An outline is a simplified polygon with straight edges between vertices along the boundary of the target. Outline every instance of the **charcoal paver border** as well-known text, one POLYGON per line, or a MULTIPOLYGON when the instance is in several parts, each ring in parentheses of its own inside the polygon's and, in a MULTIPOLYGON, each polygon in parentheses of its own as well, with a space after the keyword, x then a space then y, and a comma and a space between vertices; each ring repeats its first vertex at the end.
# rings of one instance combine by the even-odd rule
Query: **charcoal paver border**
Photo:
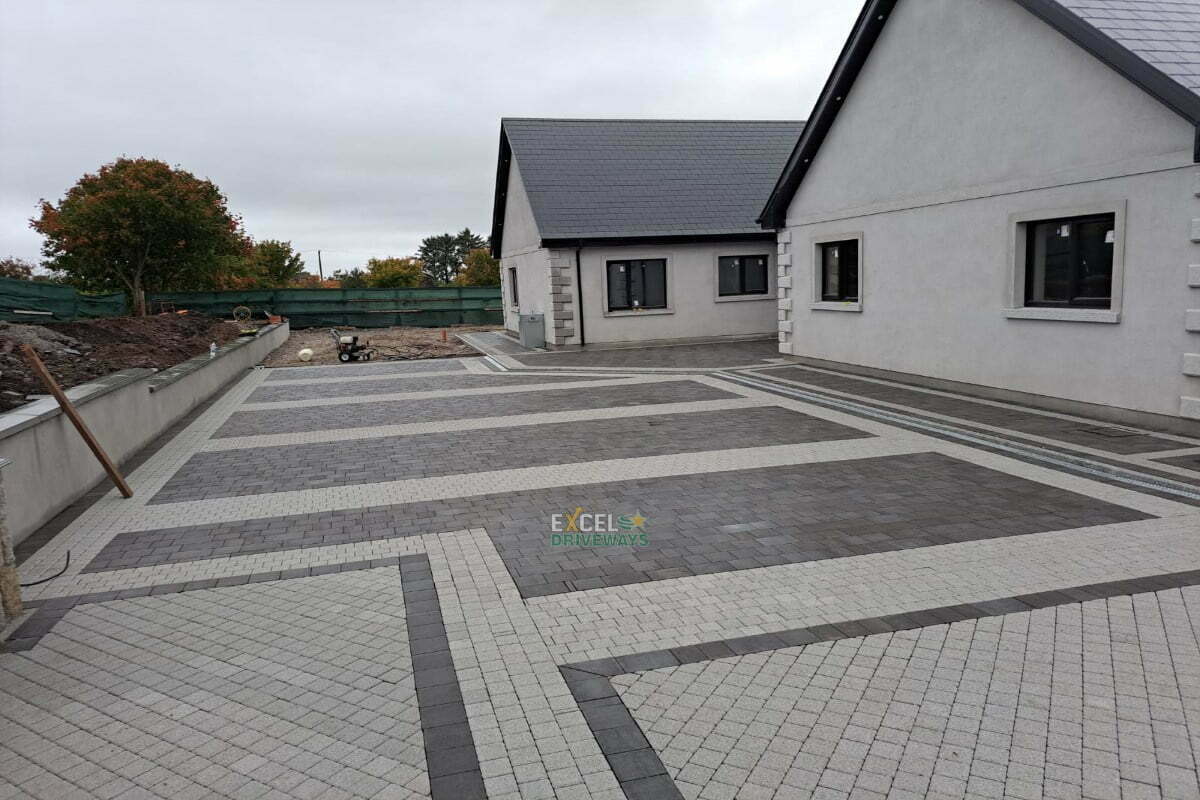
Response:
POLYGON ((398 557, 415 689, 417 696, 432 800, 484 800, 487 796, 476 749, 449 644, 439 599, 428 556, 423 553, 398 557))

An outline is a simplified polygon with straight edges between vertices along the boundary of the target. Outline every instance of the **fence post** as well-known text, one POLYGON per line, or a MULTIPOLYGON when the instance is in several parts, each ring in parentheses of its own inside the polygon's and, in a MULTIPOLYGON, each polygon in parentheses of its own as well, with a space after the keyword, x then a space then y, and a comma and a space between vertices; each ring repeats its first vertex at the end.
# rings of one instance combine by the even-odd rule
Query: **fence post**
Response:
POLYGON ((9 622, 17 618, 23 611, 19 580, 14 550, 7 524, 5 496, 2 481, 3 468, 11 464, 10 460, 0 457, 0 599, 5 617, 9 622))

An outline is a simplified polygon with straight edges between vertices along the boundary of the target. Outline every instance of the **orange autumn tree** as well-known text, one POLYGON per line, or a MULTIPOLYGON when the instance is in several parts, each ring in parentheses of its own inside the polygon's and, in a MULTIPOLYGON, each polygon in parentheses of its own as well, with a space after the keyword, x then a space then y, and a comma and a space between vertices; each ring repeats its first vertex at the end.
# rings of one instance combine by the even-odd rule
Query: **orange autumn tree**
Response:
POLYGON ((56 205, 42 199, 39 216, 30 221, 31 227, 45 237, 42 250, 47 266, 83 291, 129 291, 136 314, 146 314, 145 292, 212 289, 229 278, 229 265, 246 257, 250 243, 243 232, 240 218, 228 210, 227 201, 215 184, 158 160, 121 158, 81 178, 56 205))

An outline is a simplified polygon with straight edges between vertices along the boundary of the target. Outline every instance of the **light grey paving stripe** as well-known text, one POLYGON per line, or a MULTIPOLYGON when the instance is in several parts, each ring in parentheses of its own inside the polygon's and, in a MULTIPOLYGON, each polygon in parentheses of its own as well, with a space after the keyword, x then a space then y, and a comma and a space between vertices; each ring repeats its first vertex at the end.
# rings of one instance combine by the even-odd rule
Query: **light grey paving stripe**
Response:
MULTIPOLYGON (((269 379, 269 388, 297 385, 332 385, 362 383, 383 380, 392 380, 435 376, 442 377, 455 374, 453 370, 418 370, 418 371, 399 373, 383 373, 371 375, 357 375, 301 378, 269 379)), ((464 368, 462 372, 467 373, 472 372, 464 368)))
POLYGON ((277 434, 267 434, 213 439, 205 443, 200 451, 218 451, 337 441, 346 441, 397 436, 535 425, 603 419, 618 414, 623 418, 664 414, 678 414, 746 408, 767 405, 767 401, 749 398, 639 405, 564 411, 532 413, 480 418, 397 424, 391 425, 277 434))
POLYGON ((244 411, 265 410, 321 406, 335 406, 398 400, 410 400, 414 401, 480 395, 504 394, 518 392, 532 392, 606 386, 615 386, 680 380, 678 375, 655 375, 617 378, 610 379, 593 377, 589 380, 567 381, 543 384, 531 383, 426 391, 407 392, 288 401, 244 403, 237 410, 244 411))
POLYGON ((426 359, 409 361, 357 362, 345 364, 318 365, 303 367, 294 366, 274 368, 270 370, 269 382, 273 383, 278 380, 307 379, 333 377, 338 378, 359 375, 387 374, 393 377, 399 377, 419 371, 434 371, 445 374, 465 371, 464 359, 426 359))
POLYGON ((874 438, 726 450, 533 467, 355 485, 153 505, 144 507, 121 528, 126 532, 327 511, 353 509, 538 488, 544 488, 706 472, 721 472, 760 467, 896 455, 928 451, 921 443, 898 437, 887 440, 874 438))
POLYGON ((1052 590, 1064 585, 1083 585, 1200 568, 1200 515, 1094 526, 759 568, 710 576, 686 577, 578 592, 569 607, 554 597, 532 598, 526 602, 545 641, 561 662, 593 659, 836 621, 1052 590))

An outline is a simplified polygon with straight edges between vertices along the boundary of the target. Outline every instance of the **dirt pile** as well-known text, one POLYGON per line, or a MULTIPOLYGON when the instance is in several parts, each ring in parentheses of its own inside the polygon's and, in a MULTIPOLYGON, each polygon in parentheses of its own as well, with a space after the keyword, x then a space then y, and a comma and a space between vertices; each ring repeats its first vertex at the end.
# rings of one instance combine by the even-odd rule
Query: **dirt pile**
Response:
MULTIPOLYGON (((358 335, 360 344, 367 342, 382 349, 375 360, 384 360, 389 357, 411 360, 468 356, 479 356, 479 352, 457 339, 455 334, 472 331, 498 330, 495 326, 475 326, 463 325, 439 328, 396 327, 367 329, 342 328, 339 332, 346 335, 358 335), (443 331, 447 339, 442 341, 443 331)), ((285 343, 270 354, 264 363, 271 367, 338 363, 335 344, 328 328, 293 330, 285 343), (312 360, 304 363, 298 356, 298 352, 305 347, 313 350, 312 360)))
POLYGON ((18 345, 24 343, 34 348, 63 388, 72 387, 120 370, 134 367, 161 369, 172 366, 207 351, 212 341, 221 344, 237 337, 240 327, 235 323, 196 314, 181 315, 166 314, 141 318, 118 318, 35 325, 0 322, 0 413, 26 403, 26 395, 47 393, 44 386, 31 371, 18 350, 18 345))

